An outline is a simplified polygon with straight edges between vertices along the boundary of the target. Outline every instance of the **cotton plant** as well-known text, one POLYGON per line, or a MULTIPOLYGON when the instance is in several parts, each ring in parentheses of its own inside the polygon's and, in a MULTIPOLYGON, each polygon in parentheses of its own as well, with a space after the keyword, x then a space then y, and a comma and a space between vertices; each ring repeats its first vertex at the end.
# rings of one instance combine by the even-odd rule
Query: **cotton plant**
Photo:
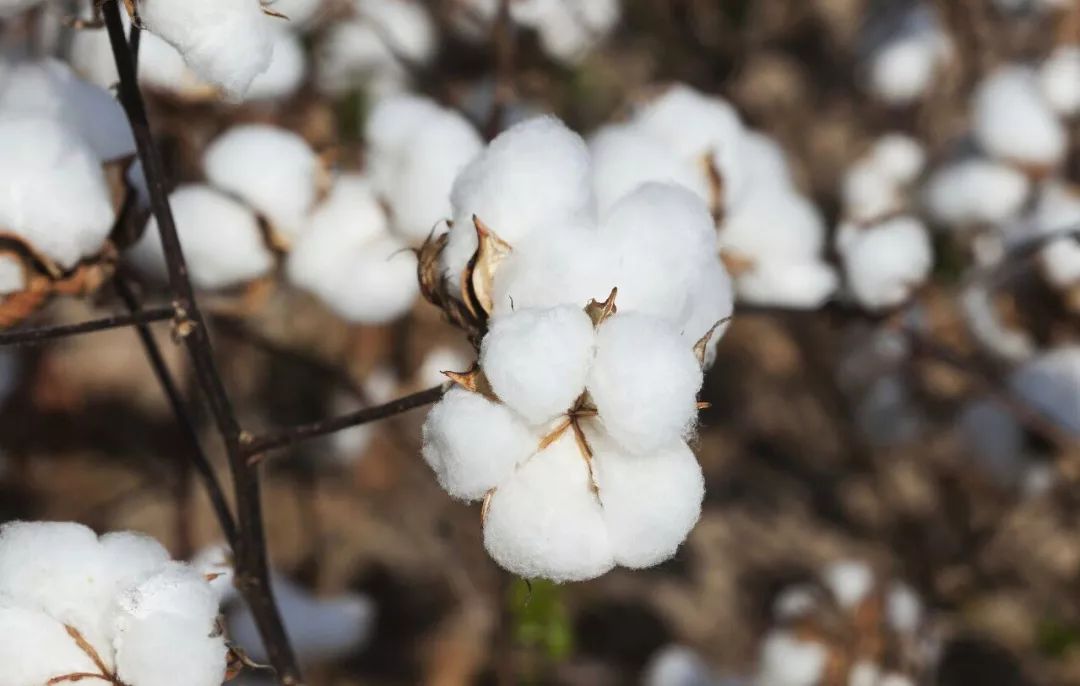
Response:
POLYGON ((931 667, 936 655, 923 605, 916 593, 906 584, 882 578, 863 562, 843 560, 827 566, 816 581, 785 588, 776 599, 773 608, 774 624, 761 641, 756 674, 752 682, 757 686, 816 686, 823 683, 856 686, 914 686, 931 667))
POLYGON ((172 561, 164 548, 151 538, 127 531, 98 535, 80 524, 55 522, 14 522, 0 526, 0 632, 5 638, 0 644, 0 686, 38 686, 90 680, 125 686, 219 686, 225 678, 228 649, 218 626, 218 601, 205 576, 184 563, 172 561))
POLYGON ((884 13, 884 19, 876 26, 870 23, 865 39, 868 47, 865 67, 867 88, 874 97, 891 106, 905 106, 924 98, 952 59, 953 50, 951 42, 931 4, 917 1, 909 4, 897 13, 884 13))
POLYGON ((366 168, 375 190, 386 206, 394 232, 407 242, 419 245, 438 229, 440 222, 451 215, 450 192, 456 175, 483 149, 483 141, 472 125, 460 113, 440 106, 428 99, 412 95, 393 95, 378 101, 369 114, 365 128, 366 168))

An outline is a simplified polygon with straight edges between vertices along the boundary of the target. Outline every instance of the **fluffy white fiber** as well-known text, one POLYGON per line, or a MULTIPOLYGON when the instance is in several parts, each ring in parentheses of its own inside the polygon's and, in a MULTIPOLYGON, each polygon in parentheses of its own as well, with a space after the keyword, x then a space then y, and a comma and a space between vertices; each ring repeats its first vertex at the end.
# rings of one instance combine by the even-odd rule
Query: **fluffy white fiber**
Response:
POLYGON ((1017 214, 1028 195, 1030 184, 1025 175, 1008 165, 982 158, 974 158, 946 165, 939 169, 929 178, 923 191, 923 201, 933 220, 950 227, 965 228, 1001 224, 1017 214))
POLYGON ((0 527, 0 630, 5 638, 0 644, 0 686, 40 686, 47 681, 70 674, 101 674, 97 664, 75 643, 67 628, 74 630, 91 646, 110 673, 131 686, 218 686, 224 677, 226 653, 224 637, 214 636, 218 601, 203 576, 188 566, 170 561, 166 551, 150 538, 130 533, 108 534, 100 538, 82 525, 67 523, 16 522, 0 527))
POLYGON ((287 97, 297 91, 304 81, 308 66, 307 54, 298 35, 284 26, 274 25, 271 30, 273 42, 273 54, 267 69, 255 77, 243 97, 244 101, 270 101, 287 97))
POLYGON ((325 8, 325 0, 270 0, 263 4, 272 11, 285 15, 288 19, 289 27, 295 29, 304 27, 319 15, 325 8))
POLYGON ((302 137, 288 130, 268 125, 252 124, 233 127, 213 141, 204 152, 203 167, 210 183, 241 198, 267 220, 278 235, 291 243, 298 236, 316 199, 322 171, 320 159, 302 137))
POLYGON ((760 650, 757 676, 755 680, 755 686, 815 686, 824 673, 828 656, 824 645, 808 640, 803 640, 788 631, 774 630, 764 640, 760 650))
POLYGON ((843 257, 847 284, 854 298, 866 308, 874 310, 896 306, 906 300, 928 276, 933 263, 933 254, 928 232, 920 220, 909 216, 901 216, 867 227, 841 226, 837 237, 838 247, 843 257))
POLYGON ((0 296, 6 295, 23 291, 26 287, 27 283, 27 277, 25 268, 21 260, 9 253, 0 253, 0 296))
POLYGON ((979 84, 973 100, 973 132, 980 145, 990 154, 1007 161, 1037 167, 1051 167, 1057 165, 1066 153, 1067 137, 1065 129, 1043 96, 1035 71, 1025 67, 1011 65, 998 68, 979 84))
POLYGON ((64 268, 71 268, 82 258, 91 256, 100 250, 115 220, 115 215, 106 181, 97 155, 76 133, 54 119, 36 117, 0 118, 0 186, 0 226, 21 238, 64 268))
POLYGON ((922 171, 926 162, 926 152, 921 143, 907 135, 895 133, 890 133, 877 139, 870 150, 869 158, 874 166, 896 183, 901 185, 913 183, 922 171))
MULTIPOLYGON (((193 283, 200 289, 221 289, 238 285, 269 273, 275 261, 265 242, 255 214, 245 206, 219 191, 204 185, 182 185, 168 196, 193 283)), ((128 256, 140 269, 160 278, 165 275, 165 262, 155 218, 151 217, 141 238, 128 252, 128 256)))
POLYGON ((1039 68, 1039 83, 1043 96, 1052 108, 1060 115, 1071 116, 1080 111, 1080 45, 1064 45, 1055 49, 1039 68))
POLYGON ((1049 182, 1042 187, 1030 220, 1031 227, 1038 234, 1050 236, 1061 233, 1061 238, 1049 240, 1039 252, 1039 258, 1046 280, 1056 288, 1066 289, 1080 283, 1080 241, 1074 236, 1080 228, 1080 196, 1064 184, 1049 182))
POLYGON ((263 14, 259 0, 138 0, 137 7, 138 15, 146 29, 162 38, 177 49, 199 77, 219 86, 229 97, 238 98, 243 96, 257 75, 267 70, 272 58, 273 40, 268 18, 263 14))
POLYGON ((357 174, 345 174, 336 180, 327 199, 319 206, 294 245, 287 262, 287 274, 293 283, 315 294, 340 316, 352 322, 383 323, 396 319, 410 308, 419 292, 416 280, 416 257, 404 244, 389 233, 385 216, 367 179, 357 174))
POLYGON ((897 106, 907 105, 925 95, 931 87, 941 67, 951 56, 951 45, 933 9, 921 3, 913 3, 894 25, 887 27, 885 34, 874 46, 868 61, 867 78, 870 91, 885 103, 897 106))
POLYGON ((873 571, 864 563, 852 560, 846 560, 832 564, 822 573, 823 581, 841 607, 848 610, 855 608, 872 592, 875 581, 873 571))

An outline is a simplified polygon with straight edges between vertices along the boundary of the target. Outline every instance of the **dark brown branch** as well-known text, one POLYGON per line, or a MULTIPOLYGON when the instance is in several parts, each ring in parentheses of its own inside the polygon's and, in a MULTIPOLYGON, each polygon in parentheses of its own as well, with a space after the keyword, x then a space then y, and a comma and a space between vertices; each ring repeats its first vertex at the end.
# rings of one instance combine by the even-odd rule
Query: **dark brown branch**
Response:
POLYGON ((146 324, 173 318, 174 310, 169 307, 156 307, 139 312, 102 318, 85 322, 21 330, 0 332, 0 346, 25 345, 38 344, 48 340, 125 327, 135 324, 146 324))
POLYGON ((495 82, 492 105, 483 133, 488 140, 493 139, 501 129, 508 104, 515 98, 515 67, 516 45, 515 26, 510 11, 511 0, 499 0, 498 11, 492 26, 491 38, 494 62, 495 82))
POLYGON ((145 106, 137 81, 135 62, 124 32, 118 0, 105 0, 102 8, 119 77, 118 97, 128 117, 148 186, 151 210, 157 223, 179 322, 178 328, 191 359, 196 378, 224 442, 234 483, 238 533, 235 549, 237 588, 247 601, 280 684, 294 686, 302 683, 301 673, 275 602, 269 576, 265 535, 261 506, 259 474, 256 468, 248 465, 240 445, 241 430, 217 369, 205 321, 198 307, 165 189, 162 162, 154 141, 145 106))
POLYGON ((253 464, 259 462, 265 452, 292 445, 299 442, 394 416, 438 401, 446 391, 445 384, 411 394, 384 404, 366 408, 340 416, 297 426, 248 439, 244 445, 244 453, 253 464))
MULTIPOLYGON (((203 450, 191 415, 182 398, 180 391, 148 326, 144 324, 137 324, 136 330, 149 362, 188 444, 186 452, 208 495, 225 538, 234 550, 239 543, 236 524, 228 505, 222 488, 216 477, 208 457, 203 450)), ((142 309, 135 293, 123 278, 118 276, 114 281, 115 289, 127 308, 134 314, 142 309)))

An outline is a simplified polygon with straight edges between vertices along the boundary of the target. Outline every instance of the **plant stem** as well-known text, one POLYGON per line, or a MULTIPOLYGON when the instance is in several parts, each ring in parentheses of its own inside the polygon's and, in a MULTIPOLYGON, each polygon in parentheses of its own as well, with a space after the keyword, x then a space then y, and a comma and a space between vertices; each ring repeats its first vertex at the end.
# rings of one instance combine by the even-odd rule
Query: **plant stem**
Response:
POLYGON ((170 307, 157 307, 130 314, 112 316, 75 324, 68 324, 14 331, 0 332, 0 347, 7 346, 36 344, 48 340, 125 327, 135 324, 144 326, 149 323, 166 320, 173 317, 175 311, 170 307))

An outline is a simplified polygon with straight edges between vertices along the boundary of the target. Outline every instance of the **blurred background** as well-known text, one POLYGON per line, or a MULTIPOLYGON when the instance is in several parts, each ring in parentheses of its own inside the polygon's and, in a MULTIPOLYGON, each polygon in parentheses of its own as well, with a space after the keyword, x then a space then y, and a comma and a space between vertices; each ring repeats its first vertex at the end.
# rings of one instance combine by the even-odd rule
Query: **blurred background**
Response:
MULTIPOLYGON (((708 482, 702 518, 674 560, 644 571, 617 569, 594 581, 560 586, 513 579, 483 551, 479 510, 446 497, 419 456, 422 409, 275 453, 263 468, 267 531, 287 622, 312 684, 473 684, 854 686, 1080 684, 1080 207, 1080 3, 1069 0, 529 0, 527 11, 501 13, 499 0, 283 0, 268 7, 290 17, 280 38, 291 61, 243 102, 224 102, 187 77, 158 76, 153 57, 144 57, 143 79, 170 186, 200 180, 202 152, 215 136, 241 123, 268 123, 293 131, 340 170, 365 169, 364 121, 373 103, 391 93, 419 93, 463 114, 487 138, 522 118, 550 111, 587 137, 678 82, 731 103, 746 124, 780 146, 795 186, 820 213, 825 259, 842 274, 850 257, 832 239, 846 221, 870 227, 898 214, 918 220, 932 249, 932 267, 904 282, 900 297, 870 304, 848 285, 812 306, 742 297, 705 384, 696 450, 708 482), (924 159, 883 212, 865 217, 857 170, 887 133, 908 136, 924 159), (985 84, 1003 69, 1023 70, 1030 89, 987 95, 985 84), (979 134, 980 93, 1003 104, 1005 123, 979 134), (1044 157, 1010 154, 1040 146, 1039 127, 1060 131, 1062 141, 1044 157), (1040 96, 1054 123, 1023 102, 1040 96), (961 173, 965 163, 993 171, 961 173)), ((179 557, 226 562, 214 516, 183 452, 184 442, 132 330, 121 329, 0 352, 0 519, 55 519, 151 533, 179 557)), ((465 370, 476 357, 465 338, 425 301, 388 324, 353 323, 275 273, 250 283, 204 294, 220 366, 244 427, 256 430, 316 420, 442 383, 441 370, 465 370)), ((69 19, 88 16, 81 2, 55 2, 0 19, 0 98, 9 66, 48 55, 69 61, 74 71, 106 88, 112 79, 69 19)), ((78 322, 120 310, 108 285, 87 298, 54 298, 20 326, 78 322)), ((198 397, 185 356, 162 324, 154 329, 189 397, 198 397)), ((231 634, 259 662, 259 642, 242 610, 229 606, 231 634)), ((193 403, 221 480, 229 481, 220 445, 205 409, 193 403)), ((144 300, 164 303, 161 285, 140 276, 144 300)), ((242 683, 261 683, 259 670, 248 670, 242 683)), ((140 231, 145 215, 120 231, 140 231)))

